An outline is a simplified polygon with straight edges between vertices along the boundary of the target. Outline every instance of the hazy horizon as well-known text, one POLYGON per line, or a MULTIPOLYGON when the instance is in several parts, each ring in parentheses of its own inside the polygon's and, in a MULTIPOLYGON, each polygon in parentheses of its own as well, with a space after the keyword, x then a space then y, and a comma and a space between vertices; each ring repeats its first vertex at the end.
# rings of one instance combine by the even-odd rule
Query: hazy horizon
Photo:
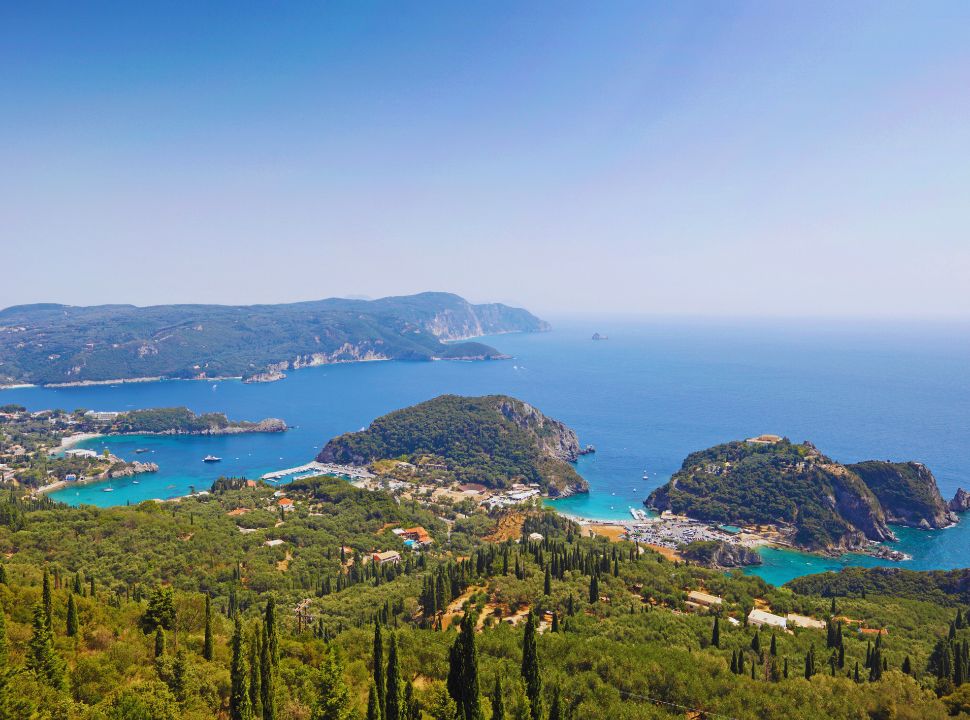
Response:
POLYGON ((10 71, 0 77, 0 227, 3 237, 0 307, 39 302, 72 304, 273 303, 359 295, 378 297, 441 289, 477 302, 504 302, 546 316, 901 318, 970 318, 970 208, 965 199, 970 180, 970 42, 970 3, 817 3, 801 5, 618 2, 594 7, 578 3, 459 5, 336 4, 269 7, 51 3, 0 8, 0 60, 10 71))

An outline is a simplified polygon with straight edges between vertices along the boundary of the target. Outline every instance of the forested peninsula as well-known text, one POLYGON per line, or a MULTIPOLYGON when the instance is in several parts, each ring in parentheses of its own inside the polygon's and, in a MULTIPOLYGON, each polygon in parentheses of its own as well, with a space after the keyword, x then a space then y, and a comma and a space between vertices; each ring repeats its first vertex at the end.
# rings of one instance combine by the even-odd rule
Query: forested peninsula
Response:
POLYGON ((797 444, 774 435, 731 442, 689 455, 669 482, 654 491, 645 502, 646 506, 712 522, 777 526, 791 544, 805 550, 837 552, 861 549, 871 543, 895 539, 888 523, 927 528, 944 528, 958 519, 941 497, 933 474, 919 462, 897 463, 876 460, 845 466, 825 456, 810 442, 797 444))
POLYGON ((322 364, 374 360, 486 360, 506 357, 499 350, 477 342, 463 342, 471 337, 520 331, 531 332, 547 330, 549 325, 527 311, 496 303, 476 305, 449 293, 424 293, 369 301, 337 298, 292 304, 235 306, 209 305, 163 305, 157 306, 107 305, 87 307, 47 304, 14 306, 0 311, 0 385, 29 384, 56 385, 146 379, 174 379, 242 377, 253 382, 281 379, 287 370, 322 364))
POLYGON ((365 430, 342 435, 329 441, 317 457, 320 462, 365 466, 379 461, 404 460, 413 466, 426 468, 437 480, 480 484, 486 488, 499 489, 509 488, 515 483, 535 484, 550 495, 559 496, 588 491, 588 485, 572 466, 581 451, 575 431, 523 401, 504 395, 477 397, 443 396, 379 417, 365 430))

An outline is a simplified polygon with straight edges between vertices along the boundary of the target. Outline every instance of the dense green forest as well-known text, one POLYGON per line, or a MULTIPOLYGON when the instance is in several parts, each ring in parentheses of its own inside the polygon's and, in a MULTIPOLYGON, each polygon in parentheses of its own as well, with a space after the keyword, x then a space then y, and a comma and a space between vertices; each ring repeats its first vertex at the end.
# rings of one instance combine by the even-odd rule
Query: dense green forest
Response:
POLYGON ((224 413, 207 413, 197 414, 184 407, 156 408, 123 412, 110 424, 109 431, 123 433, 155 433, 200 434, 209 433, 218 434, 227 430, 252 431, 264 426, 270 427, 275 431, 285 430, 285 425, 280 421, 262 424, 249 421, 230 421, 224 413))
POLYGON ((782 525, 790 529, 790 541, 797 546, 811 550, 862 548, 870 541, 882 541, 894 538, 886 522, 905 516, 907 524, 940 527, 953 520, 941 499, 933 475, 916 463, 895 463, 872 461, 848 467, 825 457, 811 443, 796 444, 786 439, 773 443, 735 441, 690 454, 668 483, 652 492, 645 504, 711 522, 782 525), (886 477, 909 478, 887 488, 886 477), (866 481, 873 480, 873 489, 866 481))
POLYGON ((575 433, 560 422, 550 419, 528 404, 507 396, 464 397, 453 395, 443 396, 379 417, 365 430, 342 435, 328 442, 317 458, 322 461, 361 465, 387 459, 402 458, 413 460, 431 455, 438 460, 444 477, 462 482, 475 482, 494 488, 508 488, 513 482, 536 483, 553 494, 588 490, 588 486, 569 463, 576 459, 580 447, 575 433))
POLYGON ((963 569, 947 571, 914 571, 899 567, 885 568, 867 568, 849 567, 837 572, 801 577, 790 582, 789 586, 801 593, 828 596, 841 596, 864 597, 869 594, 916 599, 929 599, 940 605, 956 606, 970 604, 970 569, 963 569))
POLYGON ((549 326, 525 310, 498 304, 475 305, 449 293, 424 293, 371 301, 338 299, 278 305, 227 306, 207 305, 172 305, 145 307, 114 305, 83 307, 49 304, 16 306, 0 311, 0 384, 27 382, 41 384, 151 377, 182 378, 200 377, 251 376, 272 367, 282 370, 318 363, 376 358, 415 360, 501 357, 499 351, 480 343, 450 343, 441 341, 512 331, 540 331, 549 326))
POLYGON ((834 598, 768 586, 759 579, 675 563, 633 544, 581 537, 578 526, 550 512, 517 509, 521 536, 491 541, 500 517, 466 518, 443 506, 428 508, 332 479, 309 479, 286 489, 296 509, 283 512, 272 490, 229 479, 218 482, 211 493, 173 502, 104 509, 67 507, 9 496, 0 505, 0 620, 0 717, 11 718, 300 720, 314 718, 577 720, 581 718, 940 718, 970 710, 970 684, 965 682, 966 610, 962 604, 880 594, 834 598), (826 630, 773 631, 746 626, 742 621, 756 604, 777 613, 796 612, 828 621, 826 630), (391 529, 421 524, 436 541, 427 551, 409 551, 391 529), (724 598, 717 615, 684 612, 690 589, 703 589, 724 598), (397 549, 401 561, 376 564, 370 553, 397 549))

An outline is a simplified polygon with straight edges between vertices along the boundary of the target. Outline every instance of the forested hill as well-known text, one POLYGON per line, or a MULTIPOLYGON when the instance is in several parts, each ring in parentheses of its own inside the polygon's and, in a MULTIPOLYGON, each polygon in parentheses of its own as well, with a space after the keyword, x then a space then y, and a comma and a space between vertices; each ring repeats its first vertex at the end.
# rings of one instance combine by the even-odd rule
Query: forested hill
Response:
POLYGON ((427 360, 434 359, 486 359, 502 357, 499 351, 482 343, 450 342, 481 335, 549 329, 547 324, 527 311, 496 303, 476 305, 449 293, 424 293, 371 301, 334 299, 289 304, 240 306, 202 305, 164 305, 148 307, 113 305, 83 307, 49 304, 16 306, 0 311, 0 384, 28 383, 47 384, 153 377, 178 378, 238 376, 275 378, 285 370, 326 363, 379 359, 427 360))
POLYGON ((547 417, 535 408, 520 400, 506 396, 465 397, 445 395, 417 405, 390 413, 375 420, 366 430, 342 435, 328 442, 317 458, 321 461, 360 465, 404 456, 415 461, 433 458, 440 462, 447 473, 460 482, 476 482, 495 488, 509 487, 513 482, 538 483, 552 495, 586 492, 589 487, 569 463, 578 459, 579 444, 575 433, 562 423, 547 417))
POLYGON ((649 506, 709 521, 748 524, 770 523, 792 528, 792 543, 810 550, 843 550, 863 547, 869 540, 880 541, 894 538, 886 522, 938 527, 951 522, 953 515, 943 513, 932 499, 940 496, 931 472, 916 463, 897 464, 875 460, 847 467, 821 454, 811 443, 795 444, 784 438, 776 442, 731 442, 689 455, 668 483, 654 491, 645 502, 649 506))
POLYGON ((849 567, 837 573, 832 572, 800 577, 789 582, 787 586, 800 594, 833 597, 849 597, 886 596, 898 599, 924 600, 943 605, 961 606, 970 604, 970 569, 960 569, 948 571, 915 571, 902 568, 889 568, 881 567, 871 568, 849 567))

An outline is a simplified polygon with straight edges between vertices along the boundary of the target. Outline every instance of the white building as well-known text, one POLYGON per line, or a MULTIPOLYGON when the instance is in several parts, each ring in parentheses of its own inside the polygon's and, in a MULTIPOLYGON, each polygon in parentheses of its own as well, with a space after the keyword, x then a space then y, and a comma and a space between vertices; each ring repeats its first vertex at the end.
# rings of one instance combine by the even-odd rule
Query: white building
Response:
POLYGON ((758 627, 766 626, 784 629, 787 627, 787 623, 786 618, 757 609, 752 609, 747 618, 749 624, 758 627))

